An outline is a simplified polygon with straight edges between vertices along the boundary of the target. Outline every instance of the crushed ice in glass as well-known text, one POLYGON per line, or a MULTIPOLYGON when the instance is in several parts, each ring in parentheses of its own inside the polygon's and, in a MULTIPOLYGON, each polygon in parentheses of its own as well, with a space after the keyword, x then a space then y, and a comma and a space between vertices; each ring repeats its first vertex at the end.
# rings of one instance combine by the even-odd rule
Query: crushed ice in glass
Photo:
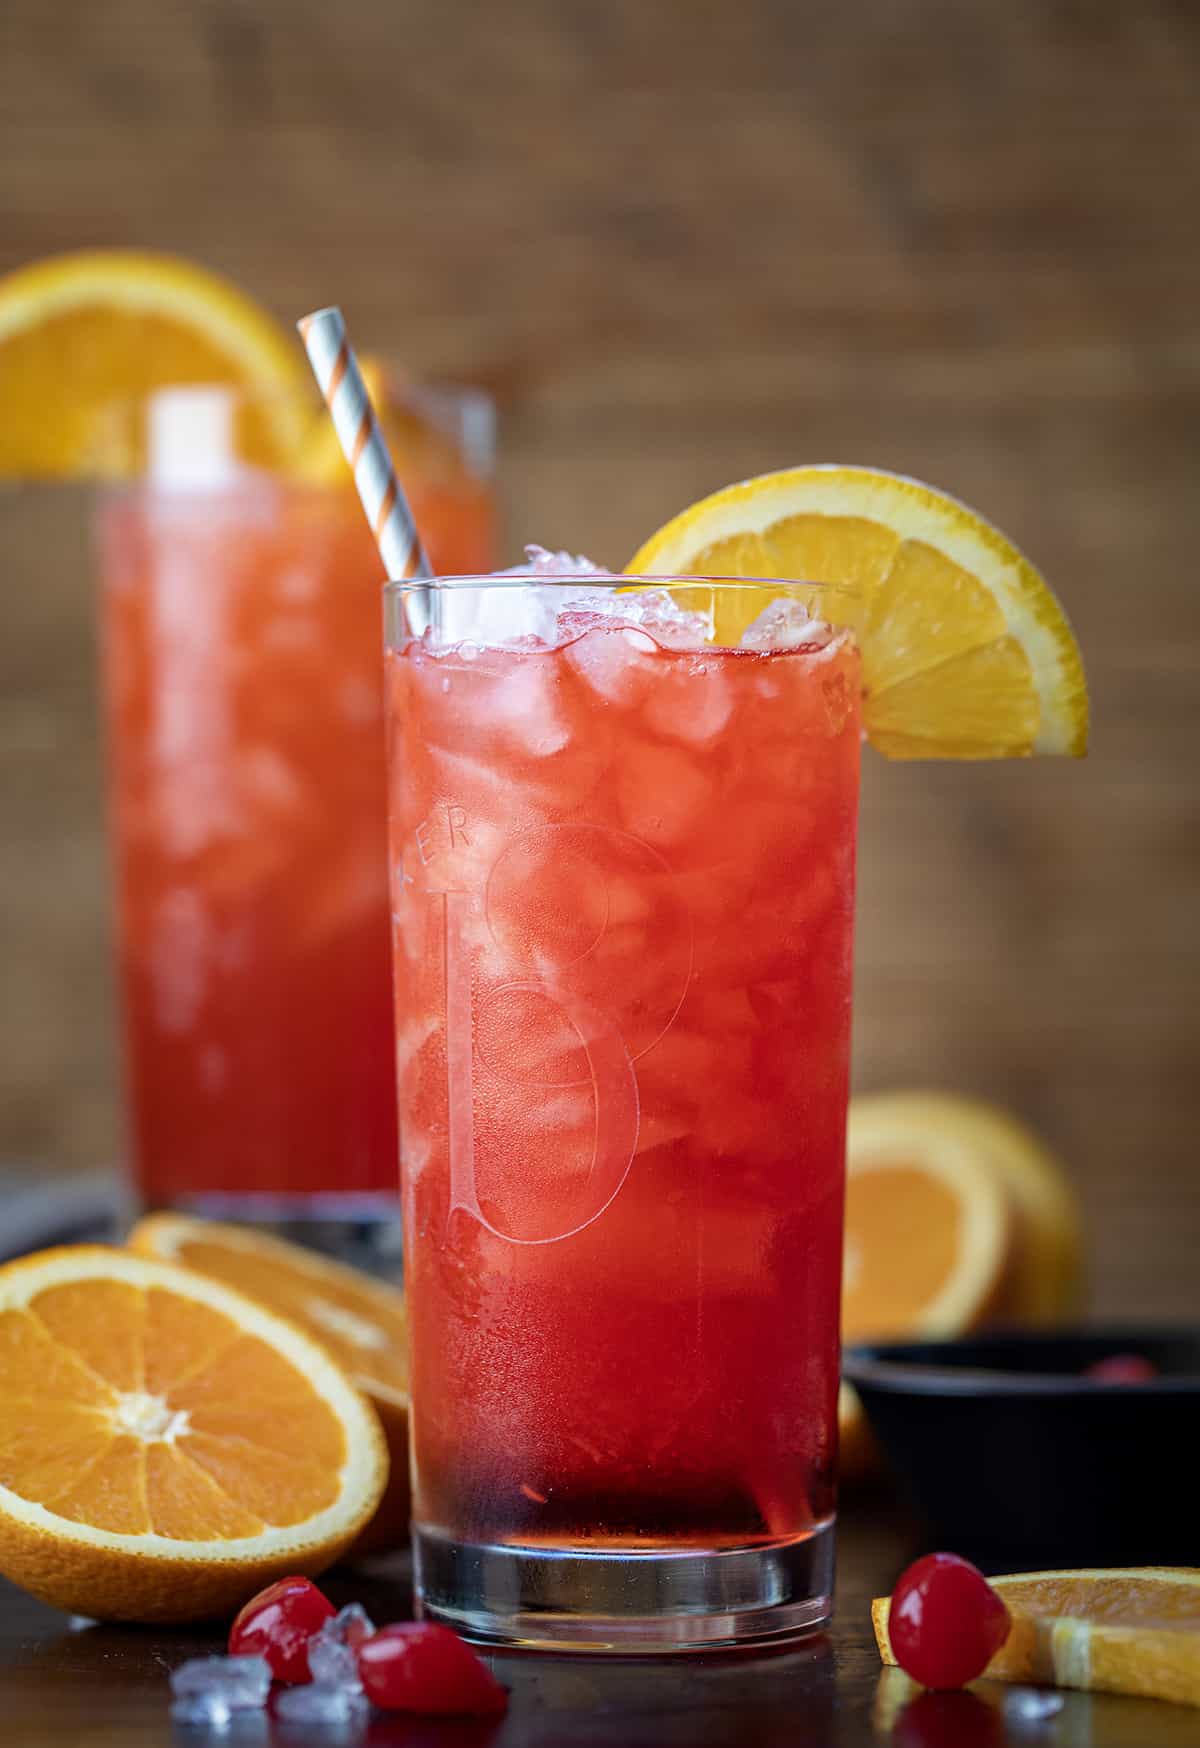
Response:
POLYGON ((830 627, 822 621, 813 617, 804 603, 788 596, 771 602, 741 634, 740 648, 765 651, 791 649, 810 645, 825 646, 833 635, 830 627))
POLYGON ((362 1694, 321 1680, 307 1685, 296 1686, 282 1690, 275 1701, 275 1716, 290 1723, 327 1724, 345 1724, 367 1714, 368 1706, 362 1694))
MULTIPOLYGON (((539 649, 576 641, 591 631, 610 626, 641 629, 662 649, 697 650, 714 643, 714 595, 705 610, 681 603, 667 586, 629 591, 626 579, 579 555, 531 544, 525 547, 526 562, 497 574, 502 578, 529 579, 529 585, 518 588, 465 580, 448 584, 439 594, 435 610, 436 632, 427 640, 442 648, 453 646, 461 659, 475 659, 494 648, 539 649), (578 578, 578 587, 563 586, 578 578)), ((811 615, 803 603, 788 596, 773 600, 741 635, 740 647, 761 652, 827 645, 835 634, 827 624, 811 615)), ((703 585, 691 586, 692 600, 703 596, 703 585)))
POLYGON ((568 575, 609 578, 615 575, 582 555, 574 555, 562 550, 554 552, 534 543, 525 546, 526 564, 514 567, 503 574, 518 576, 528 576, 555 579, 568 575))
POLYGON ((1023 1726, 1037 1725, 1055 1716, 1064 1708, 1064 1695, 1053 1691, 1018 1687, 1006 1693, 1003 1704, 1003 1710, 1006 1723, 1011 1726, 1023 1726))
POLYGON ((188 1660, 170 1675, 170 1686, 177 1701, 189 1700, 219 1702, 231 1711, 262 1708, 266 1703, 271 1688, 272 1676, 268 1663, 261 1656, 226 1656, 217 1655, 188 1660))
POLYGON ((665 589, 650 589, 633 592, 594 588, 571 596, 560 603, 557 614, 557 631, 559 640, 576 637, 609 621, 625 626, 641 627, 660 646, 681 649, 699 649, 708 642, 713 632, 712 614, 685 608, 665 589))

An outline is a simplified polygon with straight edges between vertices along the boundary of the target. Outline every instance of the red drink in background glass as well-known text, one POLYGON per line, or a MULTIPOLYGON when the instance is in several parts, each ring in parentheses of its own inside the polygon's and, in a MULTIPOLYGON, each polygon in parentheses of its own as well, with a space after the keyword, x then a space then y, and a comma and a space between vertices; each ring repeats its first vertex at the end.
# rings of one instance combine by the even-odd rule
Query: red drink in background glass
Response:
MULTIPOLYGON (((108 494, 101 511, 103 626, 129 1123, 138 1192, 144 1204, 291 1223, 330 1245, 342 1242, 342 1223, 396 1222, 397 1162, 387 878, 379 559, 351 484, 305 485, 265 471, 219 473, 228 459, 165 481, 151 477, 108 494)), ((440 564, 486 568, 495 548, 490 483, 460 459, 409 483, 425 537, 440 564)))
MULTIPOLYGON (((775 651, 665 648, 644 631, 576 616, 549 643, 438 634, 439 590, 391 590, 388 677, 397 1020, 418 1570, 426 1610, 486 1638, 532 1643, 668 1648, 749 1640, 813 1624, 828 1615, 859 746, 858 655, 850 640, 775 651)), ((742 585, 765 605, 785 588, 742 585)))

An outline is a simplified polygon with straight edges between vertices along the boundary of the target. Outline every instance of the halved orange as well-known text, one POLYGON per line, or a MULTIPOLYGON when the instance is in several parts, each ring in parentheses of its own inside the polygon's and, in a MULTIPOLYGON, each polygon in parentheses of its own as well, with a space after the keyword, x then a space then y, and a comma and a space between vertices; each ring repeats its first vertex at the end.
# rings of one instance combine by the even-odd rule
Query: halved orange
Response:
POLYGON ((1079 1206, 1060 1160, 1035 1133, 1009 1113, 981 1100, 948 1093, 916 1091, 863 1097, 855 1102, 860 1113, 869 1113, 875 1125, 902 1124, 909 1133, 951 1133, 976 1153, 1007 1193, 1016 1226, 998 1313, 1008 1321, 1036 1325, 1055 1322, 1080 1310, 1083 1294, 1083 1242, 1079 1206))
POLYGON ((1062 1319, 1079 1309, 1082 1297, 1082 1235, 1078 1205, 1060 1161, 1031 1130, 1008 1113, 983 1101, 949 1093, 915 1091, 857 1096, 852 1102, 849 1140, 851 1183, 847 1230, 847 1282, 856 1288, 847 1306, 847 1336, 960 1334, 990 1316, 1034 1326, 1062 1319), (999 1278, 984 1280, 961 1312, 914 1301, 919 1263, 929 1258, 936 1231, 944 1250, 966 1226, 952 1216, 946 1191, 957 1162, 969 1154, 973 1170, 957 1172, 961 1195, 979 1202, 984 1193, 972 1187, 986 1176, 1007 1205, 1010 1232, 999 1278), (886 1157, 907 1165, 904 1175, 883 1180, 864 1175, 886 1157), (873 1230, 877 1239, 869 1267, 863 1250, 873 1230), (909 1297, 902 1304, 893 1293, 897 1276, 909 1297), (884 1237, 887 1218, 895 1217, 890 1244, 884 1237), (941 1190, 932 1189, 927 1172, 936 1174, 941 1190), (913 1250, 912 1233, 920 1225, 920 1243, 913 1250), (875 1199, 880 1188, 888 1203, 886 1208, 875 1199))
MULTIPOLYGON (((791 468, 727 487, 682 512, 649 539, 626 568, 630 574, 790 579, 814 587, 795 589, 824 620, 853 628, 862 654, 864 727, 873 746, 891 758, 982 758, 1085 753, 1088 733, 1087 691, 1079 651, 1064 611, 1043 579, 1018 549, 977 513, 928 485, 874 468, 828 465, 791 468)), ((719 642, 735 642, 744 627, 735 608, 724 602, 725 620, 716 627, 719 642)))
POLYGON ((281 392, 277 416, 287 420, 292 393, 313 396, 305 360, 295 338, 257 304, 220 276, 175 256, 124 250, 94 250, 48 257, 0 280, 0 477, 54 477, 94 470, 101 460, 96 451, 98 414, 107 404, 132 403, 166 385, 219 383, 281 392))
MULTIPOLYGON (((1052 1571, 989 1578, 1009 1609, 1012 1620, 1009 1638, 985 1670, 987 1678, 1138 1695, 1200 1706, 1200 1569, 1154 1567, 1052 1571)), ((895 1664, 888 1634, 889 1597, 872 1602, 872 1620, 880 1655, 885 1664, 895 1664)))
POLYGON ((180 1214, 160 1213, 147 1216, 133 1227, 127 1244, 138 1253, 180 1263, 236 1288, 295 1322, 324 1345, 374 1406, 386 1435, 391 1461, 390 1483, 375 1517, 355 1548, 360 1553, 383 1551, 407 1540, 409 1515, 407 1322, 403 1294, 354 1269, 331 1261, 308 1250, 251 1229, 180 1214))
POLYGON ((842 1333, 846 1342, 904 1337, 933 1337, 960 1334, 981 1322, 1001 1297, 1016 1223, 1005 1188, 980 1152, 950 1126, 934 1124, 887 1099, 858 1098, 851 1102, 847 1135, 847 1185, 842 1333))
POLYGON ((117 1250, 82 1245, 45 1251, 0 1268, 0 1572, 52 1605, 95 1618, 168 1622, 230 1613, 263 1585, 289 1572, 320 1573, 349 1547, 376 1510, 387 1481, 387 1450, 375 1413, 319 1344, 242 1294, 195 1272, 117 1250))

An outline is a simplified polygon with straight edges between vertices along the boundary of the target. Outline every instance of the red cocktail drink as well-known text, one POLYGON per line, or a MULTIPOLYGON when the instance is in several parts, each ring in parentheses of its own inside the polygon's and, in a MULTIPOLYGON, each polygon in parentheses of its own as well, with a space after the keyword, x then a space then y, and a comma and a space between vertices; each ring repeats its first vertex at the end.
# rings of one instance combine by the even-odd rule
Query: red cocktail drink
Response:
MULTIPOLYGON (((102 510, 103 616, 130 1129, 139 1193, 146 1204, 283 1220, 369 1219, 395 1208, 397 1168, 387 876, 379 560, 350 483, 320 487, 245 469, 140 483, 110 495, 102 510)), ((411 486, 439 562, 486 566, 493 547, 492 504, 487 485, 462 468, 411 486)))
MULTIPOLYGON (((778 649, 699 645, 672 617, 609 599, 604 612, 544 610, 548 587, 504 579, 495 587, 535 603, 492 642, 485 617, 497 596, 482 588, 394 590, 388 677, 398 1053, 412 1364, 415 1518, 424 1606, 486 1637, 647 1647, 743 1641, 814 1623, 827 1613, 838 1377, 838 1332, 859 735, 858 655, 850 639, 818 628, 778 649)), ((692 585, 685 600, 756 588, 763 607, 786 586, 692 585)))

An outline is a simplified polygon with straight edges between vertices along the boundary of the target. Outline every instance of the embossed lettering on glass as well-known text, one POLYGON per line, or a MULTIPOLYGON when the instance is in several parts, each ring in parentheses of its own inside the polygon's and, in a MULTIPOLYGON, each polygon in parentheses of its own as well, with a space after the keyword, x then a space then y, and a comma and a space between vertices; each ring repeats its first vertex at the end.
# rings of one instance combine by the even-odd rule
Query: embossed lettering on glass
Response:
POLYGON ((414 1530, 422 1608, 466 1632, 499 1642, 631 1650, 684 1649, 782 1637, 826 1620, 830 1601, 852 906, 859 743, 857 653, 851 638, 787 609, 775 647, 740 646, 741 632, 775 601, 803 602, 802 585, 696 579, 595 584, 504 576, 389 588, 387 690, 399 1102, 412 1363, 414 1530))

